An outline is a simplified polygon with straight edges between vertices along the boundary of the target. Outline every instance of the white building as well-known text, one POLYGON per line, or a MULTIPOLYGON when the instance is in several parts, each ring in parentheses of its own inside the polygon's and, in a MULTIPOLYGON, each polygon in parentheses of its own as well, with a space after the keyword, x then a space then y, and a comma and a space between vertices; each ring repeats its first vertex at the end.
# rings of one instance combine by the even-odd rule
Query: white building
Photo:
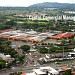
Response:
POLYGON ((32 71, 36 74, 35 75, 50 75, 50 74, 54 75, 58 75, 60 73, 58 71, 51 67, 47 66, 45 67, 40 67, 40 69, 35 69, 32 71), (47 73, 48 71, 48 74, 47 73))
POLYGON ((67 55, 70 57, 75 57, 75 52, 71 52, 67 55))

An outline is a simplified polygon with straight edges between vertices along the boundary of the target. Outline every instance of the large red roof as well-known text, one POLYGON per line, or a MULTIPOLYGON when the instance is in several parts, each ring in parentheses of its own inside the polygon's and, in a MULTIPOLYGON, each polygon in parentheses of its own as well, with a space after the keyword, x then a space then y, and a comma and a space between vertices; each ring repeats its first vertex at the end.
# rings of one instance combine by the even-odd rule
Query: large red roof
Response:
POLYGON ((22 75, 26 75, 26 73, 22 73, 24 74, 20 74, 22 75))
POLYGON ((65 38, 73 36, 73 34, 69 32, 64 32, 66 33, 61 33, 54 36, 56 38, 60 38, 58 39, 65 37, 67 37, 65 38))

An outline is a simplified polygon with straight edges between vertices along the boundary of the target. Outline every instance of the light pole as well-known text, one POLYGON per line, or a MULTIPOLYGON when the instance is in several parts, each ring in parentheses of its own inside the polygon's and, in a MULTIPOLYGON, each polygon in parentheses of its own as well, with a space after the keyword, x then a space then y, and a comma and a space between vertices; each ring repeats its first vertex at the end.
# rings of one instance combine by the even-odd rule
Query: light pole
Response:
POLYGON ((64 45, 63 47, 63 59, 64 57, 64 45))
POLYGON ((8 65, 8 63, 6 63, 6 68, 8 65))

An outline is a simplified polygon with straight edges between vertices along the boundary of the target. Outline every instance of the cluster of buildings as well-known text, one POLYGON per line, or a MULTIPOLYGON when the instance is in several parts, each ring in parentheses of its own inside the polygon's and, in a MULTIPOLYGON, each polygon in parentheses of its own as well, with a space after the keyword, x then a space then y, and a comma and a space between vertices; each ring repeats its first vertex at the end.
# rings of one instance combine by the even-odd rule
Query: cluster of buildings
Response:
POLYGON ((46 32, 42 33, 38 32, 32 30, 28 31, 14 30, 9 30, 11 31, 6 31, 1 33, 0 36, 1 38, 5 38, 9 40, 14 40, 21 41, 22 40, 23 41, 35 43, 33 42, 40 42, 48 38, 57 39, 68 38, 73 36, 75 34, 73 34, 69 32, 61 33, 63 32, 46 32))
MULTIPOLYGON (((24 73, 20 75, 63 75, 66 70, 71 70, 71 68, 67 66, 63 65, 61 65, 56 68, 55 69, 49 66, 41 67, 38 69, 33 69, 33 72, 31 73, 24 73)), ((71 73, 74 75, 74 72, 71 73)))
POLYGON ((29 31, 25 32, 27 31, 15 30, 16 31, 11 30, 11 31, 4 32, 0 34, 0 37, 5 38, 7 38, 9 40, 19 40, 17 41, 22 40, 23 40, 27 42, 39 42, 45 39, 47 36, 40 34, 39 34, 35 31, 29 31))
POLYGON ((15 59, 10 57, 12 56, 10 55, 5 55, 1 53, 0 54, 0 60, 4 60, 9 63, 10 63, 15 59))

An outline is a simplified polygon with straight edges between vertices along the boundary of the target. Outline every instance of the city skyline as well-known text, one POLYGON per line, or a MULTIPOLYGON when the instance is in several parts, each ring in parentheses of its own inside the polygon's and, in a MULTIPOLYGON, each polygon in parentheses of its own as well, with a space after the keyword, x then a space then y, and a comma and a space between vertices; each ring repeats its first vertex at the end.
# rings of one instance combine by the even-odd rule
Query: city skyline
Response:
POLYGON ((65 0, 67 1, 63 0, 52 0, 54 1, 50 0, 0 0, 0 6, 22 6, 26 7, 37 3, 49 2, 53 2, 64 3, 75 3, 75 0, 65 0))

